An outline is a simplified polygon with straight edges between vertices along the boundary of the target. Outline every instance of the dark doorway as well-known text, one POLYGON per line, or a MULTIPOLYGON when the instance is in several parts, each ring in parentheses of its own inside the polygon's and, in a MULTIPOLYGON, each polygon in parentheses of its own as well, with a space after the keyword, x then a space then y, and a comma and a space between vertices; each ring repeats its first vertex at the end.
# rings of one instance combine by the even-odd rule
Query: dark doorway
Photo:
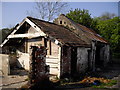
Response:
POLYGON ((95 62, 95 67, 98 68, 102 68, 103 66, 103 59, 102 58, 104 57, 100 57, 104 55, 99 55, 104 53, 100 53, 101 48, 102 50, 102 45, 98 44, 96 47, 95 62))
POLYGON ((71 50, 71 76, 74 76, 77 72, 77 47, 72 47, 71 50))

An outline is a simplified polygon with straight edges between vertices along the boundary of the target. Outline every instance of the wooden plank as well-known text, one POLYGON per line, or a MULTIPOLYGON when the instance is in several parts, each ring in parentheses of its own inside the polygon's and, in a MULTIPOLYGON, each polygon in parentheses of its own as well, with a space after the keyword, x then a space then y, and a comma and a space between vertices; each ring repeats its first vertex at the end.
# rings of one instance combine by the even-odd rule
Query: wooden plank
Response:
POLYGON ((59 70, 55 68, 50 68, 50 74, 57 75, 58 75, 59 71, 58 73, 59 70))
POLYGON ((60 60, 56 57, 52 56, 51 57, 47 57, 46 60, 46 64, 50 66, 50 74, 57 75, 59 74, 59 61, 57 60, 60 60))
POLYGON ((52 67, 54 67, 58 68, 58 64, 48 63, 45 64, 50 65, 50 69, 52 67))

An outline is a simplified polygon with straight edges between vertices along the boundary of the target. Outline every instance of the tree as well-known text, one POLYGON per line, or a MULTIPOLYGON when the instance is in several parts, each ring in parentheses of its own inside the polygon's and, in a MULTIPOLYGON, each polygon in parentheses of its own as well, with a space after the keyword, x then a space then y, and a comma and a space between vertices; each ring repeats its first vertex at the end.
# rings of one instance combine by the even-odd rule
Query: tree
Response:
MULTIPOLYGON (((34 9, 38 12, 37 13, 38 18, 41 18, 39 19, 50 21, 54 19, 55 17, 55 16, 59 15, 59 14, 64 12, 65 10, 66 5, 67 7, 67 3, 63 2, 59 2, 62 0, 53 0, 55 1, 51 0, 53 1, 47 0, 40 0, 34 3, 36 4, 36 5, 34 9)), ((29 11, 28 14, 30 14, 29 11)), ((33 13, 32 11, 31 13, 33 13)))
POLYGON ((0 31, 0 37, 1 41, 0 39, 0 45, 8 35, 12 32, 13 28, 9 29, 10 28, 5 28, 1 30, 0 31))
POLYGON ((93 20, 91 17, 91 14, 89 14, 89 11, 84 9, 83 10, 76 8, 78 9, 72 10, 70 10, 69 13, 66 14, 66 16, 75 22, 76 22, 85 26, 89 28, 93 28, 95 26, 92 24, 96 22, 94 21, 93 20))
POLYGON ((114 18, 106 20, 99 20, 97 27, 98 31, 99 29, 99 34, 105 38, 105 39, 109 41, 111 47, 112 53, 113 51, 113 56, 120 57, 120 28, 119 30, 120 26, 120 17, 114 17, 114 18))

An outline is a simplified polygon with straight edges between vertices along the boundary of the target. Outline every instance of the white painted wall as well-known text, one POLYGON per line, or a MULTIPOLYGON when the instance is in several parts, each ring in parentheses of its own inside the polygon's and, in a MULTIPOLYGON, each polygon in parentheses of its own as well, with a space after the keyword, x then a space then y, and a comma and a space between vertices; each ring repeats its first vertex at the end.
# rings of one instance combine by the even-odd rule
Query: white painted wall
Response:
POLYGON ((24 53, 20 52, 18 53, 18 57, 17 61, 18 59, 17 65, 19 68, 23 67, 24 69, 29 70, 30 68, 29 69, 30 64, 29 61, 30 63, 30 57, 28 53, 24 53))
POLYGON ((4 54, 0 54, 0 76, 8 76, 6 75, 10 74, 10 70, 9 61, 9 55, 4 54))

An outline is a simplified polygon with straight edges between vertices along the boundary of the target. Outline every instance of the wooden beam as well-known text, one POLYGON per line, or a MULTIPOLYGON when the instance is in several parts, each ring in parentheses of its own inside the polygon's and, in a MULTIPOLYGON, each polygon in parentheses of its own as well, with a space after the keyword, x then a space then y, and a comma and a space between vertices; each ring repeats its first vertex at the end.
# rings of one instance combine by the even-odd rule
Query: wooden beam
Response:
POLYGON ((4 41, 0 46, 1 47, 10 39, 5 39, 4 41))
POLYGON ((40 33, 36 33, 34 34, 19 34, 9 35, 8 38, 24 38, 25 37, 30 38, 42 36, 43 35, 38 34, 40 33))

